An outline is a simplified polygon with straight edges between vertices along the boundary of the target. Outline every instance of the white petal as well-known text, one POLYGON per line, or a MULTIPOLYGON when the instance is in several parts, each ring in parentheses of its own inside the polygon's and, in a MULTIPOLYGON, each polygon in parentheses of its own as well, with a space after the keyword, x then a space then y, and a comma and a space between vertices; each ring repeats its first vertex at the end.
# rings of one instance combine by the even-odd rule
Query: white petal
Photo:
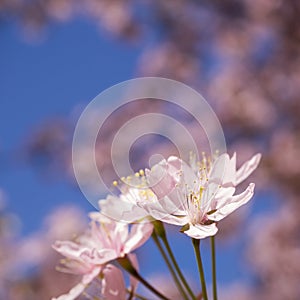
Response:
POLYGON ((153 218, 154 218, 157 220, 159 220, 166 223, 179 226, 182 226, 188 223, 189 221, 189 219, 187 215, 174 215, 170 214, 160 213, 156 211, 152 213, 153 218))
POLYGON ((198 224, 194 225, 190 225, 190 227, 188 230, 184 231, 184 233, 193 238, 197 239, 201 239, 206 238, 206 237, 215 235, 217 233, 218 229, 215 223, 208 225, 202 225, 198 224))
POLYGON ((235 187, 225 187, 227 188, 222 187, 220 188, 219 188, 211 201, 209 206, 203 208, 204 211, 208 212, 223 207, 234 194, 236 189, 235 187))
POLYGON ((167 223, 180 226, 186 224, 188 221, 187 217, 187 213, 183 210, 180 210, 176 208, 175 209, 173 204, 168 204, 168 201, 166 196, 164 200, 165 201, 162 201, 154 203, 143 203, 144 207, 153 218, 167 223), (161 203, 164 204, 164 207, 161 206, 161 203))
POLYGON ((195 181, 198 181, 198 178, 196 174, 190 165, 189 165, 183 161, 181 161, 181 169, 178 169, 182 171, 180 178, 179 176, 180 181, 183 181, 191 187, 193 186, 195 181))
POLYGON ((124 200, 126 199, 126 195, 121 195, 121 197, 108 196, 107 199, 99 201, 99 206, 101 210, 101 213, 117 221, 125 221, 130 223, 138 220, 147 216, 147 212, 142 208, 138 207, 136 203, 132 203, 128 201, 124 200))
POLYGON ((249 160, 242 165, 236 173, 236 182, 235 184, 237 185, 246 179, 257 167, 261 159, 261 154, 256 154, 249 160))
POLYGON ((215 197, 218 192, 220 192, 219 184, 218 184, 214 182, 209 182, 205 187, 202 197, 201 202, 201 210, 204 211, 208 211, 212 209, 213 208, 211 208, 214 202, 215 197))
POLYGON ((207 217, 211 220, 217 221, 221 220, 230 214, 238 208, 243 205, 247 203, 252 197, 254 193, 254 187, 255 187, 254 183, 251 183, 246 190, 242 193, 238 195, 231 197, 227 199, 226 203, 223 204, 223 207, 221 207, 214 213, 207 217))
POLYGON ((211 182, 215 182, 217 184, 224 184, 232 182, 233 185, 235 178, 235 171, 233 175, 229 155, 226 153, 224 153, 216 159, 216 160, 213 164, 211 171, 209 175, 209 179, 211 182))

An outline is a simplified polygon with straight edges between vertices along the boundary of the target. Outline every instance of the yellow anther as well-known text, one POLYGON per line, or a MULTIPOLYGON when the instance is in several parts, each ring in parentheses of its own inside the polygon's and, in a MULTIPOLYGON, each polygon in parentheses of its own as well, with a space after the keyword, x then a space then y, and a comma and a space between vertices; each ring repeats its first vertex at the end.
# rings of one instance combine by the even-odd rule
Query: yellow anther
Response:
POLYGON ((117 181, 113 181, 113 186, 117 186, 118 184, 118 182, 117 181))
POLYGON ((199 196, 201 200, 203 194, 204 188, 205 187, 201 186, 199 192, 199 196))
POLYGON ((144 170, 140 169, 139 172, 140 175, 143 176, 144 176, 145 172, 144 174, 144 170))
POLYGON ((140 175, 137 171, 135 174, 135 177, 140 177, 140 175))

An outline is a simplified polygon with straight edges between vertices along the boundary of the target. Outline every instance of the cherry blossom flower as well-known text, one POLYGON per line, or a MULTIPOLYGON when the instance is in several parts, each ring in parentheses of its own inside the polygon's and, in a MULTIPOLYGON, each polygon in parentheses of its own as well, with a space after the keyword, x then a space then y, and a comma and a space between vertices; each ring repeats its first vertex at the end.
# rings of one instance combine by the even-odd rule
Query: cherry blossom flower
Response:
POLYGON ((67 258, 60 261, 62 266, 57 267, 58 270, 64 272, 73 274, 82 275, 81 282, 74 287, 66 294, 54 299, 61 300, 68 300, 75 299, 84 292, 84 291, 91 283, 100 273, 102 266, 90 263, 82 258, 81 254, 84 248, 84 244, 90 237, 83 235, 78 238, 76 242, 70 241, 56 242, 53 247, 58 252, 67 258))
MULTIPOLYGON (((101 293, 107 299, 125 299, 126 290, 121 271, 114 266, 108 263, 117 258, 127 255, 136 269, 137 267, 137 261, 135 257, 131 252, 143 244, 150 236, 152 232, 152 224, 134 224, 129 232, 129 224, 114 222, 96 213, 91 214, 92 220, 89 230, 74 241, 56 241, 53 248, 67 258, 61 261, 62 265, 57 270, 73 274, 82 275, 82 280, 66 294, 56 298, 59 300, 70 300, 75 298, 84 293, 91 293, 86 290, 93 288, 99 290, 97 294, 101 293)), ((131 278, 131 288, 134 290, 138 282, 131 278)))
POLYGON ((151 223, 141 223, 133 224, 129 230, 129 224, 114 221, 105 217, 100 212, 94 212, 90 214, 92 221, 90 225, 90 229, 87 234, 81 236, 75 242, 69 241, 56 241, 54 245, 54 249, 64 255, 78 258, 80 262, 84 262, 85 264, 100 265, 108 262, 117 258, 122 257, 140 247, 152 234, 153 226, 151 223))
POLYGON ((147 179, 152 186, 152 190, 159 200, 157 201, 148 202, 142 201, 138 204, 143 207, 155 218, 171 224, 183 226, 183 231, 192 238, 200 239, 217 234, 217 230, 216 222, 221 220, 251 199, 254 192, 254 183, 249 184, 246 190, 240 194, 235 196, 236 186, 243 181, 256 169, 261 157, 260 153, 256 155, 236 170, 236 155, 234 154, 231 159, 228 154, 224 154, 213 160, 209 160, 204 155, 201 162, 197 163, 193 159, 189 165, 177 157, 171 157, 167 160, 162 161, 150 170, 146 170, 147 179))

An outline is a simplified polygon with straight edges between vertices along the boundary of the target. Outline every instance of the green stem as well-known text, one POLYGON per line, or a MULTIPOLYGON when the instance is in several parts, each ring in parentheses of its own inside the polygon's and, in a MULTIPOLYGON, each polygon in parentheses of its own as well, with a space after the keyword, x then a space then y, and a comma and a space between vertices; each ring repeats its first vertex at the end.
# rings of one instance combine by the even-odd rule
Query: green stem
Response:
POLYGON ((153 293, 161 299, 166 300, 170 300, 162 294, 157 290, 142 277, 133 266, 127 256, 119 258, 117 260, 121 267, 122 267, 130 274, 137 279, 146 287, 153 293))
POLYGON ((192 241, 195 253, 196 259, 197 261, 200 278, 202 288, 202 292, 203 300, 208 300, 208 298, 206 288, 205 278, 204 273, 201 256, 200 251, 200 241, 201 240, 192 238, 192 241))
POLYGON ((170 257, 171 260, 180 279, 182 283, 193 300, 195 300, 197 299, 187 282, 183 274, 180 269, 178 264, 172 251, 168 241, 166 233, 164 227, 163 223, 159 221, 155 221, 154 223, 154 227, 157 233, 157 234, 162 240, 166 248, 167 252, 170 257))
POLYGON ((217 300, 217 288, 216 271, 216 262, 215 245, 215 237, 213 236, 211 236, 211 248, 212 266, 212 273, 213 291, 213 300, 217 300))
POLYGON ((152 234, 152 237, 163 258, 172 276, 179 291, 183 297, 184 299, 188 300, 188 297, 185 292, 182 286, 181 285, 180 281, 179 281, 175 272, 160 242, 155 231, 155 229, 152 234))

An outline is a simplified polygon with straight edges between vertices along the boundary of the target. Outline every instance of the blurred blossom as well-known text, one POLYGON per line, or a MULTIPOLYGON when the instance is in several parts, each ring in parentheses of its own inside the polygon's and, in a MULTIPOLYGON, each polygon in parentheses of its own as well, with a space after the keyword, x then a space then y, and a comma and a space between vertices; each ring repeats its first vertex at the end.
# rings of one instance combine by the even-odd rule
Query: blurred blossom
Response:
POLYGON ((64 168, 62 169, 67 170, 71 160, 71 139, 72 141, 70 125, 66 120, 60 119, 53 119, 40 126, 40 128, 31 134, 28 138, 25 145, 26 154, 25 155, 28 160, 35 166, 40 170, 55 171, 59 168, 64 168))
POLYGON ((300 287, 297 279, 300 277, 300 249, 299 228, 300 224, 299 211, 299 204, 290 204, 286 203, 277 213, 263 216, 257 219, 253 227, 250 246, 248 254, 251 265, 259 279, 258 295, 257 299, 261 299, 265 300, 270 299, 298 299, 300 294, 300 287))
POLYGON ((6 214, 4 210, 5 206, 4 199, 4 194, 2 190, 0 190, 0 246, 0 298, 4 298, 7 297, 7 281, 9 280, 10 272, 10 266, 12 262, 11 253, 12 249, 12 235, 11 233, 12 227, 9 221, 8 214, 6 214))
POLYGON ((164 44, 160 45, 156 48, 150 49, 144 53, 140 59, 139 64, 139 72, 142 74, 147 74, 147 76, 161 76, 166 78, 171 77, 176 80, 184 82, 192 82, 198 72, 198 68, 196 58, 193 57, 181 52, 177 47, 170 42, 164 44))
POLYGON ((234 283, 227 286, 223 287, 220 288, 219 294, 219 298, 223 300, 230 300, 235 299, 244 300, 248 300, 259 299, 253 290, 246 285, 244 285, 240 283, 234 283))
POLYGON ((69 206, 60 206, 45 218, 43 228, 39 231, 25 238, 18 246, 18 258, 21 264, 38 265, 42 264, 45 262, 49 261, 50 257, 56 258, 57 256, 51 247, 55 240, 70 238, 74 237, 83 231, 87 223, 87 217, 77 207, 69 206))
POLYGON ((286 191, 294 191, 296 194, 299 190, 300 170, 300 163, 298 158, 300 149, 300 140, 299 142, 300 133, 298 132, 289 130, 289 128, 284 128, 276 132, 272 140, 271 149, 268 164, 269 169, 272 174, 272 177, 283 184, 286 191))
POLYGON ((264 130, 270 127, 276 120, 275 110, 272 104, 264 99, 264 95, 262 94, 257 82, 252 79, 250 74, 242 67, 229 66, 219 74, 216 74, 209 85, 208 97, 215 100, 215 107, 218 114, 223 120, 233 127, 235 131, 240 130, 254 132, 258 130, 264 130))
POLYGON ((8 234, 14 227, 14 223, 10 223, 16 219, 11 218, 9 214, 2 212, 0 218, 0 241, 1 245, 0 250, 0 299, 24 300, 27 299, 35 300, 48 299, 55 294, 61 293, 75 284, 77 277, 58 273, 55 268, 59 257, 51 247, 51 245, 59 235, 62 238, 69 238, 81 232, 85 225, 85 216, 78 208, 65 206, 57 209, 46 218, 44 225, 41 230, 31 235, 20 240, 16 234, 12 235, 8 234))
POLYGON ((101 1, 93 0, 88 0, 81 3, 88 16, 94 18, 96 22, 103 26, 110 33, 129 38, 135 37, 138 32, 139 28, 135 23, 132 15, 132 11, 130 1, 118 0, 99 0, 101 1))
POLYGON ((21 24, 26 33, 30 35, 34 34, 53 20, 60 21, 66 21, 73 17, 78 16, 89 18, 103 27, 110 33, 128 38, 132 38, 137 35, 139 28, 135 23, 129 3, 131 2, 120 0, 115 0, 111 1, 107 0, 102 0, 98 1, 94 0, 88 0, 84 1, 78 0, 46 0, 42 2, 37 1, 15 0, 12 1, 0 0, 0 17, 15 19, 16 18, 21 24))
MULTIPOLYGON (((153 275, 149 277, 149 281, 161 292, 165 295, 168 295, 168 298, 171 299, 178 300, 182 299, 182 297, 172 279, 165 275, 161 274, 153 274, 153 275)), ((159 299, 152 294, 146 290, 143 290, 143 294, 148 298, 155 299, 159 299)))

